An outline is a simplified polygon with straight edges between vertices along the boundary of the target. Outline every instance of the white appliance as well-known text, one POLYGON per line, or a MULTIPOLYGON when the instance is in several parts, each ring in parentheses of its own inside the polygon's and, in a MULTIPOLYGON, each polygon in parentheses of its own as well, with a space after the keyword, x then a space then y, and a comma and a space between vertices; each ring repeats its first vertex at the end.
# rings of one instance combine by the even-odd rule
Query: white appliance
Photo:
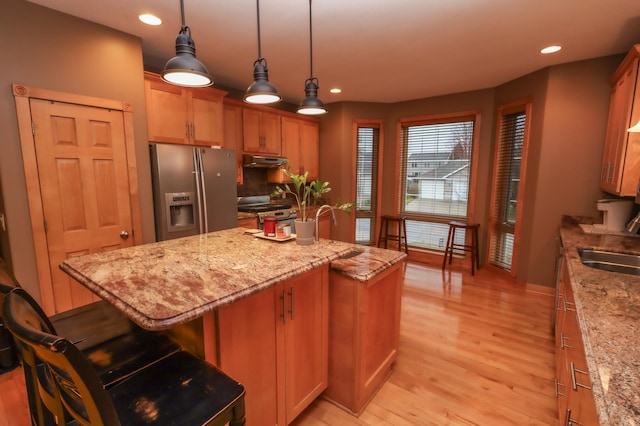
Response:
POLYGON ((596 202, 597 211, 598 210, 603 212, 603 224, 593 224, 594 228, 602 230, 618 232, 624 231, 627 223, 631 215, 633 204, 633 200, 613 199, 601 199, 596 202))
POLYGON ((154 206, 156 222, 156 239, 160 241, 238 227, 235 150, 207 148, 165 144, 150 144, 154 206))

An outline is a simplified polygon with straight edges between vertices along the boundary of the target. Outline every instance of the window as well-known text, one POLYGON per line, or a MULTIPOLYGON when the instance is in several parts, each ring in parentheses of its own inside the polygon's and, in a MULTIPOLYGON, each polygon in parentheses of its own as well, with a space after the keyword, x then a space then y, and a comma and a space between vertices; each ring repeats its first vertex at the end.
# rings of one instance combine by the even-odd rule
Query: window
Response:
MULTIPOLYGON (((470 190, 473 178, 472 169, 477 117, 475 113, 423 119, 401 122, 401 164, 399 200, 401 214, 407 216, 407 237, 409 245, 423 249, 444 250, 448 231, 448 222, 452 220, 467 220, 470 215, 470 190)), ((463 244, 464 236, 459 233, 460 241, 455 241, 463 244)))
POLYGON ((356 208, 355 215, 355 242, 359 244, 374 244, 375 236, 377 212, 378 174, 378 157, 380 141, 380 125, 369 123, 356 123, 356 191, 355 204, 356 208))
POLYGON ((529 103, 518 103, 500 108, 496 155, 491 206, 492 210, 490 221, 490 245, 489 258, 492 263, 506 270, 512 270, 516 257, 517 248, 515 245, 518 220, 522 211, 521 195, 523 187, 522 176, 524 176, 528 130, 527 111, 529 107, 529 103))

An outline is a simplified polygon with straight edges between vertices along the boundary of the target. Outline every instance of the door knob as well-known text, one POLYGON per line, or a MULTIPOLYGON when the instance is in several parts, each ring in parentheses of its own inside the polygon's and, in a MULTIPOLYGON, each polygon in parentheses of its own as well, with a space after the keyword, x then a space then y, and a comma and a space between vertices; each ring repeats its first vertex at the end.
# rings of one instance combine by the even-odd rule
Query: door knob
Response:
POLYGON ((127 239, 129 237, 129 233, 125 230, 124 230, 120 232, 120 237, 123 239, 127 239))

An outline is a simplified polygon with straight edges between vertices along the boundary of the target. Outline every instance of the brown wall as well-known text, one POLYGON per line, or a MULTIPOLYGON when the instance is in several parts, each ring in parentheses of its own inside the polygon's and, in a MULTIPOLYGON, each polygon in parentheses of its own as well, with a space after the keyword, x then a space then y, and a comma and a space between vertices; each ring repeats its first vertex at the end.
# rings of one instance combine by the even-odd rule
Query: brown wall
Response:
MULTIPOLYGON (((597 215, 593 201, 604 196, 597 186, 608 107, 609 90, 608 79, 623 57, 611 57, 556 66, 530 74, 496 88, 393 104, 346 103, 329 105, 330 113, 321 118, 320 147, 320 177, 332 183, 334 198, 353 199, 353 165, 352 125, 354 119, 384 119, 385 136, 382 209, 383 213, 391 212, 395 200, 394 185, 397 145, 397 122, 399 118, 461 111, 480 110, 482 115, 480 128, 478 180, 476 190, 475 216, 486 232, 494 139, 495 111, 500 104, 530 96, 533 100, 531 147, 525 199, 526 213, 523 219, 522 261, 517 273, 519 279, 552 286, 557 231, 561 214, 597 215)), ((32 240, 14 101, 11 92, 12 83, 89 96, 130 101, 134 107, 134 122, 143 225, 143 241, 154 241, 152 200, 147 145, 143 80, 143 67, 140 41, 135 37, 44 8, 21 0, 6 0, 0 18, 0 48, 6 58, 0 78, 0 125, 3 130, 0 160, 0 179, 9 234, 0 236, 10 243, 14 274, 28 290, 38 295, 32 240)), ((348 221, 338 217, 339 226, 333 235, 342 240, 350 240, 348 221)), ((487 245, 482 236, 481 246, 487 245)))
MULTIPOLYGON (((394 189, 398 146, 397 123, 400 118, 434 114, 477 110, 481 112, 478 171, 474 217, 481 225, 481 238, 482 260, 486 261, 486 233, 488 220, 497 109, 500 105, 527 98, 532 99, 531 134, 524 200, 525 211, 521 226, 520 258, 516 275, 518 279, 532 283, 550 286, 554 286, 554 270, 558 244, 557 236, 561 217, 565 214, 597 217, 594 200, 607 196, 598 189, 598 184, 610 93, 609 79, 623 56, 615 56, 555 66, 532 73, 495 88, 386 105, 347 103, 329 105, 330 114, 322 118, 320 141, 322 179, 340 183, 339 188, 343 199, 351 193, 353 184, 352 159, 352 123, 355 118, 382 118, 385 123, 385 135, 382 213, 392 213, 396 195, 394 189)), ((343 240, 350 240, 349 230, 341 223, 337 233, 332 234, 343 240)))
POLYGON ((109 99, 131 101, 134 109, 134 123, 143 223, 143 240, 150 241, 154 240, 152 200, 151 196, 144 98, 143 67, 140 39, 21 0, 4 0, 0 18, 0 49, 4 57, 0 79, 0 127, 2 131, 0 163, 0 173, 14 274, 21 284, 35 296, 39 297, 29 214, 15 107, 11 85, 14 83, 57 91, 109 99))

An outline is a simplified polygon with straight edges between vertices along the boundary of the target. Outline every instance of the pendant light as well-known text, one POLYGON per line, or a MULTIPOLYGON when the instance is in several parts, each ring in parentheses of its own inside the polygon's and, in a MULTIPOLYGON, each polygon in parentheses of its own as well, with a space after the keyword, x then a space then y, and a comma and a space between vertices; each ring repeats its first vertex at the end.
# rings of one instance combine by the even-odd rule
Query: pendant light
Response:
POLYGON ((308 115, 318 115, 327 113, 327 110, 322 101, 316 96, 319 88, 318 83, 318 79, 313 76, 312 30, 312 12, 311 8, 312 0, 309 0, 309 11, 310 45, 310 78, 305 81, 305 99, 300 104, 297 109, 297 113, 308 115))
POLYGON ((254 72, 253 70, 254 81, 248 88, 244 97, 244 101, 248 103, 259 104, 268 104, 277 102, 281 100, 281 96, 277 94, 277 90, 268 80, 267 60, 261 56, 260 22, 260 15, 259 0, 256 0, 257 12, 258 51, 258 58, 254 63, 254 72))
POLYGON ((212 85, 213 82, 205 66, 195 57, 195 44, 191 36, 191 31, 189 27, 185 25, 184 1, 180 0, 181 7, 182 25, 179 33, 176 39, 176 56, 169 60, 166 64, 162 74, 163 80, 176 85, 192 87, 204 87, 212 85))

